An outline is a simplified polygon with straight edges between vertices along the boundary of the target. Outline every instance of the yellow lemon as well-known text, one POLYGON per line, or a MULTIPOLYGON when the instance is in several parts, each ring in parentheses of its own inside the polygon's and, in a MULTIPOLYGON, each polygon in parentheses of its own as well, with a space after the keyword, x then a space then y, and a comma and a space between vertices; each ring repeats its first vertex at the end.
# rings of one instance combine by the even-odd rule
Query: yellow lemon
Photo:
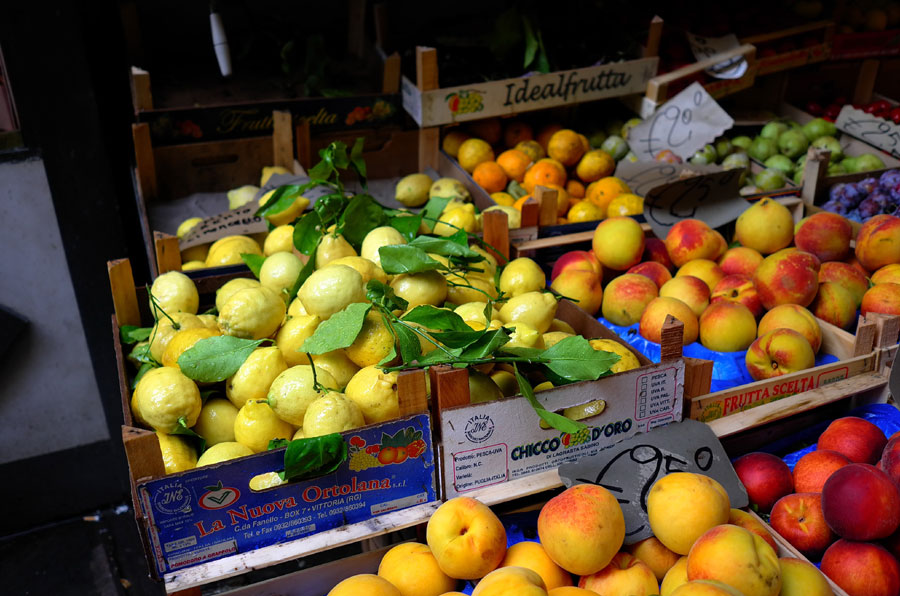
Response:
POLYGON ((513 331, 510 337, 510 341, 506 344, 508 347, 531 348, 537 348, 542 349, 545 347, 541 333, 531 326, 521 321, 514 321, 504 325, 504 327, 513 331))
POLYGON ((490 195, 494 202, 501 206, 507 206, 511 207, 515 202, 515 198, 507 192, 495 192, 490 195))
POLYGON ((567 218, 570 223, 577 223, 591 221, 596 221, 604 218, 604 212, 597 205, 587 200, 580 200, 571 206, 567 214, 567 218))
POLYGON ((240 290, 231 296, 223 306, 219 313, 219 325, 225 334, 246 339, 262 339, 270 336, 277 330, 285 316, 286 308, 284 301, 277 293, 265 286, 240 290))
POLYGON ((281 351, 288 366, 295 366, 301 364, 309 364, 309 358, 301 349, 306 339, 313 335, 320 322, 319 316, 311 315, 300 315, 288 318, 278 331, 275 338, 276 344, 281 351))
POLYGON ((210 446, 225 442, 235 442, 234 423, 239 409, 226 399, 216 398, 207 401, 203 406, 193 430, 203 437, 210 446))
POLYGON ((207 267, 214 267, 238 264, 244 264, 240 254, 252 254, 262 256, 263 253, 258 243, 254 240, 246 236, 236 235, 222 238, 214 242, 210 247, 207 255, 206 262, 207 267))
POLYGON ((346 354, 344 350, 335 350, 324 354, 313 355, 313 362, 318 369, 322 369, 328 371, 334 378, 337 384, 338 388, 342 390, 348 384, 350 380, 359 368, 346 354))
POLYGON ((260 189, 259 187, 251 185, 245 185, 238 188, 227 191, 226 196, 229 202, 229 210, 237 209, 253 200, 260 189))
POLYGON ((221 286, 216 292, 216 308, 220 313, 228 299, 238 291, 249 288, 257 288, 261 286, 260 282, 255 279, 242 277, 230 280, 221 286))
POLYGON ((294 247, 293 242, 293 237, 294 225, 286 224, 277 227, 268 233, 263 245, 263 252, 266 257, 270 256, 278 252, 292 252, 294 247))
POLYGON ((630 216, 643 214, 644 206, 644 202, 642 198, 636 195, 629 193, 624 193, 617 196, 610 201, 607 207, 606 217, 625 216, 630 216))
POLYGON ((236 442, 222 442, 209 447, 200 457, 197 462, 196 467, 201 467, 252 455, 253 451, 248 447, 236 442))
MULTIPOLYGON (((273 382, 269 390, 267 400, 272 409, 279 418, 296 426, 302 426, 306 411, 311 403, 326 394, 315 388, 314 382, 313 367, 309 365, 296 365, 282 372, 273 382)), ((330 373, 323 369, 316 367, 315 372, 315 379, 321 385, 329 389, 338 390, 337 382, 330 373)))
POLYGON ((183 418, 187 427, 192 427, 196 422, 202 406, 202 402, 197 385, 177 369, 170 367, 161 367, 150 370, 142 376, 135 389, 134 400, 141 417, 153 430, 171 434, 179 425, 179 419, 183 418))
POLYGON ((302 427, 297 429, 292 438, 292 440, 303 439, 301 438, 306 438, 306 436, 302 428, 302 427))
POLYGON ((497 261, 495 256, 491 254, 484 248, 476 244, 472 244, 470 249, 482 256, 484 260, 473 263, 469 266, 483 271, 472 271, 467 274, 481 276, 493 281, 497 267, 497 261))
POLYGON ((477 370, 470 368, 468 371, 468 383, 469 387, 470 403, 480 403, 497 400, 503 397, 503 393, 501 389, 493 380, 490 376, 477 370))
MULTIPOLYGON (((285 209, 277 213, 272 214, 268 214, 264 217, 274 226, 278 226, 290 224, 300 217, 304 210, 309 206, 310 202, 306 197, 299 196, 294 199, 292 204, 285 209)), ((259 206, 262 207, 267 204, 274 194, 277 189, 273 189, 262 196, 259 201, 259 206)))
POLYGON ((470 193, 460 181, 454 178, 447 177, 436 180, 431 186, 429 190, 429 198, 449 198, 456 202, 461 203, 467 201, 470 197, 470 193))
POLYGON ((207 268, 206 267, 205 261, 201 260, 190 260, 192 261, 182 262, 182 271, 190 271, 195 270, 207 268))
POLYGON ((322 320, 326 320, 350 304, 366 302, 365 292, 362 277, 355 269, 345 265, 329 265, 312 273, 302 285, 298 295, 308 313, 317 316, 322 320))
POLYGON ((345 393, 346 397, 356 403, 363 415, 366 424, 370 424, 399 418, 399 401, 397 389, 398 372, 385 372, 374 366, 366 366, 358 371, 346 386, 345 393))
POLYGON ((543 334, 543 339, 545 347, 550 347, 554 345, 563 339, 567 337, 572 337, 574 334, 561 331, 548 331, 543 334))
POLYGON ((179 225, 176 232, 176 236, 180 239, 184 237, 189 231, 204 220, 199 217, 193 217, 185 220, 179 225))
POLYGON ((316 252, 316 269, 321 269, 338 259, 357 256, 357 252, 342 235, 329 233, 323 236, 320 240, 316 252))
POLYGON ((490 145, 482 139, 470 138, 465 141, 460 145, 457 158, 461 167, 466 171, 471 174, 477 166, 481 163, 494 160, 494 153, 490 145))
POLYGON ((545 382, 540 383, 533 388, 534 392, 539 392, 548 390, 553 388, 555 386, 551 382, 547 381, 543 381, 545 382))
MULTIPOLYGON (((206 243, 187 248, 181 251, 180 252, 181 259, 183 264, 192 261, 201 261, 205 265, 211 243, 206 243)), ((184 270, 184 264, 181 269, 184 270)))
POLYGON ((505 324, 521 322, 535 329, 540 335, 548 330, 557 310, 557 302, 554 296, 548 293, 534 291, 517 295, 506 302, 501 308, 499 313, 501 321, 505 324))
POLYGON ((635 355, 626 347, 614 340, 608 339, 594 339, 589 341, 592 348, 599 351, 611 352, 620 356, 620 360, 612 366, 610 370, 614 373, 622 372, 640 367, 640 364, 635 355))
POLYGON ((377 364, 390 353, 394 345, 394 337, 390 330, 384 322, 380 313, 370 311, 366 316, 361 331, 351 345, 344 349, 347 357, 358 367, 367 367, 377 364))
POLYGON ((304 434, 308 437, 320 436, 338 432, 345 432, 363 426, 365 423, 363 415, 358 405, 341 393, 332 392, 312 402, 307 409, 303 425, 304 434))
POLYGON ((486 303, 489 299, 496 299, 498 296, 497 290, 492 281, 482 277, 469 274, 463 276, 453 273, 445 275, 448 282, 447 297, 448 301, 458 305, 473 302, 477 302, 486 303))
POLYGON ((360 252, 360 256, 374 263, 376 266, 381 267, 381 260, 379 249, 384 246, 401 245, 406 244, 406 240, 395 228, 388 226, 382 226, 372 230, 367 234, 362 243, 360 252))
POLYGON ((461 131, 449 131, 444 137, 442 144, 442 150, 452 157, 457 159, 459 149, 463 142, 470 138, 470 135, 461 131))
POLYGON ((156 435, 159 443, 166 474, 172 474, 192 469, 196 467, 197 463, 197 456, 195 451, 187 441, 182 436, 165 434, 157 431, 156 435))
POLYGON ((266 258, 261 267, 259 277, 261 285, 269 288, 285 300, 303 268, 303 264, 298 257, 291 252, 278 252, 266 258))
POLYGON ((255 349, 234 374, 226 380, 226 395, 233 405, 240 408, 248 401, 253 401, 265 399, 274 380, 284 371, 288 368, 280 349, 274 345, 255 349))
POLYGON ((174 334, 163 352, 162 361, 163 366, 179 368, 178 359, 184 352, 192 347, 200 340, 221 335, 220 331, 210 329, 206 326, 180 330, 174 334))
POLYGON ((156 278, 150 288, 150 292, 157 303, 155 305, 152 299, 150 303, 151 312, 156 319, 161 317, 160 309, 167 314, 171 315, 176 312, 186 312, 192 314, 196 314, 199 304, 199 294, 193 281, 181 272, 173 271, 162 274, 156 278))
POLYGON ((484 213, 495 211, 500 211, 507 214, 508 222, 508 229, 517 229, 521 227, 521 211, 517 210, 511 206, 497 205, 488 208, 484 210, 484 213))
POLYGON ((402 274, 395 277, 390 284, 396 295, 409 302, 409 308, 419 305, 428 304, 435 306, 442 305, 447 296, 447 283, 444 277, 436 271, 426 271, 421 273, 409 274, 402 274))
POLYGON ((165 317, 163 317, 154 324, 154 328, 151 331, 149 349, 151 357, 157 362, 161 363, 164 354, 168 344, 178 331, 194 328, 199 328, 205 326, 202 320, 195 315, 189 313, 177 312, 165 317))
POLYGON ((499 281, 499 287, 502 292, 512 297, 528 292, 532 292, 544 289, 546 285, 546 277, 543 271, 537 263, 528 257, 520 257, 508 263, 501 273, 499 281))
POLYGON ((262 491, 279 486, 285 483, 277 472, 269 472, 257 475, 251 478, 248 484, 250 489, 257 492, 262 491))
POLYGON ((346 265, 356 270, 362 277, 364 286, 373 279, 387 284, 387 276, 381 268, 369 259, 358 256, 350 256, 334 260, 329 264, 336 265, 346 265))
POLYGON ((301 300, 297 296, 291 303, 287 310, 286 317, 304 316, 309 314, 306 310, 301 300))
POLYGON ((616 167, 615 161, 609 153, 601 149, 594 149, 586 153, 579 162, 576 168, 576 174, 584 183, 589 183, 611 175, 616 167))
POLYGON ((500 389, 504 397, 507 397, 517 395, 519 391, 518 383, 513 373, 505 370, 498 370, 491 373, 490 377, 500 389))
POLYGON ((221 333, 218 327, 218 320, 216 315, 210 314, 202 314, 196 316, 200 319, 204 327, 215 331, 221 333))
MULTIPOLYGON (((483 326, 489 324, 484 312, 486 304, 480 300, 461 304, 454 309, 454 312, 460 316, 466 323, 475 322, 479 323, 483 326)), ((492 318, 498 316, 496 309, 492 309, 492 318)))
POLYGON ((418 207, 427 202, 430 188, 433 182, 430 176, 424 173, 408 174, 397 183, 395 190, 395 199, 406 207, 418 207))
POLYGON ((291 174, 291 171, 281 166, 264 166, 261 173, 260 182, 259 186, 264 187, 271 177, 275 175, 287 175, 291 174))
POLYGON ((439 217, 438 221, 434 227, 434 234, 445 237, 451 236, 461 230, 471 233, 478 231, 478 223, 475 214, 474 204, 466 204, 461 207, 446 211, 439 217))
POLYGON ((559 331, 567 333, 571 335, 576 335, 574 328, 568 323, 559 319, 553 319, 550 326, 549 331, 559 331))
POLYGON ((255 453, 266 451, 271 440, 276 439, 289 439, 293 436, 294 428, 291 424, 280 419, 266 402, 250 401, 245 403, 240 409, 235 419, 234 426, 235 440, 249 448, 255 453))

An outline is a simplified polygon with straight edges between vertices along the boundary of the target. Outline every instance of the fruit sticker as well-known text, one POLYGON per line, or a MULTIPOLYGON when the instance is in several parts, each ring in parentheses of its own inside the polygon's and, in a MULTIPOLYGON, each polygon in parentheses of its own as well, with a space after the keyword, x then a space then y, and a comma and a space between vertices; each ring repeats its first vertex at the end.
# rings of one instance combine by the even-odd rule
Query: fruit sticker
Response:
POLYGON ((450 112, 454 114, 466 114, 478 112, 484 109, 483 99, 480 91, 468 89, 463 89, 445 96, 450 112))
POLYGON ((349 442, 350 446, 349 451, 350 455, 349 464, 350 469, 357 472, 371 468, 395 464, 401 464, 407 460, 417 458, 425 452, 427 446, 422 437, 422 431, 417 431, 412 427, 408 427, 390 435, 383 433, 379 444, 368 445, 364 439, 357 435, 350 438, 349 442))

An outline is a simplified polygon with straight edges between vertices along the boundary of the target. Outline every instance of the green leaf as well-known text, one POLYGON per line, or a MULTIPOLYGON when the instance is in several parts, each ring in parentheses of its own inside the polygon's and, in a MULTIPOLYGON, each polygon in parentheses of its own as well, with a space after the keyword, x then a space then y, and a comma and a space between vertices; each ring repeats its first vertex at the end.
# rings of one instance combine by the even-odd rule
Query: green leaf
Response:
POLYGON ((266 340, 253 340, 224 335, 201 339, 179 357, 177 362, 182 372, 194 381, 203 382, 221 382, 235 373, 254 350, 266 340))
POLYGON ((208 400, 208 399, 214 395, 221 393, 221 389, 216 388, 205 390, 200 392, 201 398, 202 403, 205 404, 208 400))
POLYGON ((345 143, 338 141, 331 144, 333 148, 333 162, 335 169, 346 169, 349 165, 350 161, 347 152, 347 147, 345 143))
POLYGON ((534 33, 530 20, 527 16, 522 16, 522 24, 525 35, 525 50, 523 68, 528 68, 534 59, 538 49, 538 41, 534 33))
POLYGON ((184 436, 196 451, 198 456, 202 455, 206 449, 206 440, 200 435, 187 426, 186 421, 184 417, 179 417, 176 428, 169 434, 179 435, 184 436))
POLYGON ((288 209, 305 190, 299 185, 286 185, 277 188, 267 202, 256 211, 255 215, 259 217, 263 217, 276 214, 288 209))
POLYGON ((455 331, 437 332, 430 334, 433 338, 442 344, 454 348, 465 348, 473 344, 486 335, 486 331, 477 331, 472 330, 468 331, 455 331))
POLYGON ((418 335, 408 327, 402 324, 394 323, 393 328, 396 333, 397 338, 400 349, 400 355, 403 362, 408 363, 415 361, 422 354, 421 345, 418 335))
POLYGON ((250 253, 241 253, 241 258, 252 272, 257 279, 259 280, 261 268, 266 258, 265 256, 258 255, 250 253))
POLYGON ((315 249, 323 235, 320 217, 317 212, 311 211, 303 216, 294 227, 293 234, 293 243, 296 249, 303 254, 310 255, 315 249))
POLYGON ((511 180, 507 188, 507 192, 516 199, 518 199, 529 194, 517 181, 511 180))
POLYGON ((335 223, 348 205, 349 201, 346 197, 338 193, 334 193, 317 198, 313 209, 319 216, 323 228, 327 228, 331 223, 335 223))
POLYGON ((319 151, 320 162, 311 168, 308 173, 311 179, 328 180, 335 172, 333 156, 334 152, 335 142, 319 151))
POLYGON ((135 389, 138 383, 141 379, 148 371, 159 367, 155 363, 149 362, 143 362, 140 367, 132 382, 131 386, 132 390, 135 389))
POLYGON ((426 204, 420 213, 422 214, 425 223, 429 230, 433 230, 435 224, 445 208, 452 199, 451 197, 431 197, 426 204))
POLYGON ((288 293, 288 298, 287 303, 289 304, 294 300, 303 284, 306 280, 315 270, 315 265, 317 250, 317 246, 308 257, 308 260, 301 270, 298 276, 288 293))
POLYGON ((516 347, 511 347, 507 346, 503 347, 502 351, 517 357, 529 360, 540 360, 543 356, 544 350, 536 348, 516 347))
POLYGON ((399 231, 408 244, 413 241, 417 234, 422 221, 422 215, 409 215, 392 217, 388 221, 388 225, 399 231))
POLYGON ((389 286, 377 280, 370 280, 366 286, 366 298, 370 301, 383 307, 390 311, 398 310, 405 311, 408 307, 408 302, 395 294, 394 290, 389 286))
POLYGON ((143 328, 129 325, 124 325, 120 327, 120 333, 121 341, 126 344, 131 344, 145 340, 149 338, 152 331, 152 327, 147 327, 143 328))
POLYGON ((449 257, 453 256, 465 258, 467 260, 474 260, 479 261, 484 260, 483 256, 468 247, 466 234, 463 230, 462 233, 464 239, 462 244, 458 243, 458 238, 439 238, 425 235, 416 237, 408 246, 412 246, 420 249, 427 253, 431 253, 449 257))
POLYGON ((569 336, 544 351, 542 357, 547 360, 545 366, 562 377, 570 381, 594 380, 609 372, 610 367, 616 363, 620 357, 613 353, 594 350, 583 336, 569 336))
POLYGON ((486 332, 484 336, 464 350, 460 356, 462 359, 472 359, 485 358, 491 355, 503 346, 510 341, 508 333, 504 328, 486 332))
POLYGON ((381 316, 383 324, 387 327, 391 334, 393 339, 390 352, 380 361, 376 364, 379 366, 383 366, 392 361, 397 357, 397 352, 396 348, 397 340, 397 334, 392 325, 390 318, 382 311, 381 316))
POLYGON ((450 348, 448 347, 443 350, 436 349, 417 359, 417 365, 422 367, 440 364, 449 364, 456 363, 458 359, 463 351, 463 348, 450 348))
POLYGON ((417 273, 434 270, 447 269, 444 265, 428 256, 426 252, 417 246, 407 245, 392 245, 390 246, 383 246, 379 248, 382 269, 388 274, 417 273))
POLYGON ((342 436, 336 433, 321 436, 294 440, 287 445, 284 456, 284 471, 279 474, 283 481, 299 481, 329 474, 337 470, 348 457, 348 452, 346 444, 342 436))
POLYGON ((519 388, 520 392, 529 402, 539 417, 552 427, 562 432, 573 434, 587 427, 585 424, 571 420, 561 415, 546 410, 538 401, 535 396, 533 389, 526 379, 519 371, 517 365, 514 365, 514 372, 519 388))
POLYGON ((269 444, 268 442, 267 450, 273 450, 283 448, 288 446, 291 441, 287 439, 281 438, 277 438, 275 439, 270 439, 269 444))
POLYGON ((367 170, 365 161, 362 156, 365 138, 363 137, 358 137, 351 149, 350 156, 350 166, 357 174, 360 180, 360 184, 364 190, 367 190, 367 170))
POLYGON ((385 224, 388 220, 383 208, 373 197, 362 193, 352 198, 341 216, 339 225, 346 240, 356 248, 360 247, 366 235, 372 230, 385 224))
POLYGON ((355 303, 349 305, 339 312, 319 324, 313 334, 305 340, 299 351, 315 355, 323 354, 338 349, 346 348, 351 345, 360 333, 367 314, 372 307, 372 303, 355 303))
POLYGON ((539 50, 537 60, 536 70, 542 73, 549 73, 551 70, 547 53, 543 40, 541 31, 538 29, 537 33, 539 50))
POLYGON ((459 315, 454 312, 428 305, 419 305, 402 317, 402 321, 414 322, 430 329, 444 331, 459 331, 468 332, 472 330, 459 315))
POLYGON ((160 365, 151 357, 149 349, 149 344, 140 344, 135 346, 129 354, 129 358, 142 363, 147 364, 160 365))

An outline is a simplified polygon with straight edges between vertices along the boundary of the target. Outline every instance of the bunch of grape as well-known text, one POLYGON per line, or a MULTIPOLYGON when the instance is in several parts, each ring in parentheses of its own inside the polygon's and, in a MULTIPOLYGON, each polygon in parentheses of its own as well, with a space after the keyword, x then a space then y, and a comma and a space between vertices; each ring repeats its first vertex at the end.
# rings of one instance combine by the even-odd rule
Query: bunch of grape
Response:
POLYGON ((570 446, 574 446, 579 445, 586 442, 590 440, 591 434, 591 427, 586 427, 572 434, 570 446))
POLYGON ((380 466, 381 465, 378 460, 374 455, 364 452, 366 451, 359 450, 352 454, 349 461, 349 466, 351 470, 357 472, 371 468, 380 466))
POLYGON ((474 92, 461 92, 459 96, 460 101, 457 111, 462 114, 478 112, 484 109, 481 95, 474 92))
POLYGON ((878 178, 870 177, 855 183, 837 184, 830 189, 828 201, 823 205, 824 209, 840 214, 854 221, 862 222, 878 214, 887 214, 900 215, 900 170, 891 170, 884 173, 878 178))

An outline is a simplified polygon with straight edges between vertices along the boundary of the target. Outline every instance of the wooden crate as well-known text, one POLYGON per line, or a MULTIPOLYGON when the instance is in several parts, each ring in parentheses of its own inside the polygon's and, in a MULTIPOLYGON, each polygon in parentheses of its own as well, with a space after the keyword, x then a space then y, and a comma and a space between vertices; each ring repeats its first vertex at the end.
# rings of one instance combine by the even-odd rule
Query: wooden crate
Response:
POLYGON ((758 67, 757 72, 759 76, 783 71, 826 60, 830 54, 835 25, 832 20, 823 20, 762 34, 741 38, 740 42, 744 44, 751 44, 757 47, 758 51, 757 55, 758 67), (769 52, 764 45, 781 41, 795 39, 801 36, 805 36, 815 35, 818 39, 819 43, 780 53, 769 52))
MULTIPOLYGON (((887 166, 886 169, 829 176, 827 171, 830 158, 830 151, 817 150, 811 147, 808 151, 804 174, 804 179, 801 191, 801 196, 804 202, 812 206, 818 206, 823 204, 828 200, 829 192, 832 186, 843 183, 858 182, 866 178, 873 177, 877 178, 886 171, 900 168, 900 160, 882 153, 879 155, 887 166)), ((863 142, 850 138, 849 144, 857 154, 865 152, 873 152, 873 148, 863 142)), ((854 228, 854 236, 862 225, 858 222, 851 222, 854 228)))

